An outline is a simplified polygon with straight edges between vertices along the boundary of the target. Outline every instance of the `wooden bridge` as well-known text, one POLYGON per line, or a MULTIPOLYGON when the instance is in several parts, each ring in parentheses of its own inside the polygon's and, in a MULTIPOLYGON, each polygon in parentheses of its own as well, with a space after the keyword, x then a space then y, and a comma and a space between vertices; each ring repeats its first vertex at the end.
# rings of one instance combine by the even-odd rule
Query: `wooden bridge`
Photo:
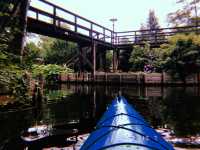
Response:
POLYGON ((53 37, 76 42, 84 45, 91 44, 91 40, 92 41, 99 45, 108 49, 120 48, 126 45, 131 45, 136 44, 141 45, 147 42, 151 44, 156 46, 161 44, 166 43, 166 38, 173 35, 177 33, 186 33, 195 32, 200 30, 200 26, 192 26, 169 28, 163 28, 152 30, 141 30, 133 31, 115 32, 105 27, 85 18, 47 1, 45 0, 36 0, 33 2, 37 1, 38 5, 42 4, 44 10, 42 10, 36 6, 30 5, 28 13, 28 20, 27 24, 28 26, 27 31, 36 33, 53 37))
POLYGON ((22 8, 27 10, 24 12, 25 20, 24 28, 26 29, 25 31, 39 34, 61 39, 68 41, 76 42, 79 46, 79 52, 76 58, 78 57, 80 61, 80 64, 87 63, 91 66, 94 74, 95 74, 96 68, 97 63, 99 67, 105 67, 106 62, 105 58, 107 50, 113 50, 113 70, 117 69, 118 64, 119 50, 132 50, 133 45, 142 45, 146 42, 150 43, 151 47, 157 47, 162 44, 167 42, 167 38, 175 34, 180 33, 200 32, 200 26, 191 26, 171 28, 164 28, 152 30, 139 30, 135 31, 115 32, 112 30, 96 23, 79 15, 69 11, 46 0, 35 0, 28 4, 28 0, 24 0, 28 5, 22 8), (89 48, 92 57, 88 59, 86 56, 89 48), (37 3, 37 5, 33 4, 37 3))

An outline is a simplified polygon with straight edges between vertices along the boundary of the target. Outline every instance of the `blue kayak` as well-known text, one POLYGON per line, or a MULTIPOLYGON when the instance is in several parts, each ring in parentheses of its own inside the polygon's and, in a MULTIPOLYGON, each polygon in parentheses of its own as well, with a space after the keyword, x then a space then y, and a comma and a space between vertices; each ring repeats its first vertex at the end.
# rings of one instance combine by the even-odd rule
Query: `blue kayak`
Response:
POLYGON ((143 118, 139 113, 137 113, 124 97, 117 97, 112 103, 102 117, 98 123, 94 131, 90 135, 81 148, 81 150, 175 150, 172 146, 162 138, 160 134, 155 131, 143 118))

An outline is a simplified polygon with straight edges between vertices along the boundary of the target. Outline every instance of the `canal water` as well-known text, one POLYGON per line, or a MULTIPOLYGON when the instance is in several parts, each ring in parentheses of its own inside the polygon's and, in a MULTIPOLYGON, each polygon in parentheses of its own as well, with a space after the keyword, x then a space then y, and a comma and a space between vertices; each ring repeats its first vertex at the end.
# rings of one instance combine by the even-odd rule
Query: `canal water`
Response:
POLYGON ((166 127, 174 130, 174 132, 177 137, 188 136, 198 136, 200 133, 200 88, 195 86, 196 87, 160 87, 158 86, 154 87, 146 86, 148 87, 136 86, 107 86, 99 85, 97 86, 87 85, 63 84, 61 85, 52 85, 45 89, 45 99, 37 109, 28 109, 16 112, 11 110, 8 113, 4 112, 0 112, 0 150, 21 150, 25 148, 25 146, 20 137, 21 132, 31 126, 38 124, 46 124, 54 126, 63 126, 67 128, 65 125, 73 124, 75 129, 76 128, 82 133, 86 133, 91 131, 113 98, 120 92, 135 108, 138 112, 142 114, 147 121, 155 128, 166 127))

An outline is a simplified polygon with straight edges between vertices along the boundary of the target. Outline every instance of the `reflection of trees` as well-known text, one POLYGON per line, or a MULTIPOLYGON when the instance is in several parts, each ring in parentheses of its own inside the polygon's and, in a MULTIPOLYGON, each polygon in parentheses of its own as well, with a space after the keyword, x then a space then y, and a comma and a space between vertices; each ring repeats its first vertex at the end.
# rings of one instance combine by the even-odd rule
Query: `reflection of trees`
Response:
POLYGON ((161 97, 150 97, 148 100, 148 110, 149 108, 148 120, 151 124, 152 126, 156 128, 161 127, 165 124, 163 111, 164 109, 163 101, 162 101, 161 97))
POLYGON ((199 108, 200 104, 199 97, 193 95, 195 94, 190 92, 192 91, 189 91, 189 88, 172 88, 168 90, 170 91, 169 92, 165 99, 164 99, 166 107, 164 114, 165 114, 165 117, 170 126, 174 129, 176 135, 179 136, 196 135, 199 130, 200 132, 200 110, 199 108))
MULTIPOLYGON (((123 96, 125 96, 134 107, 139 112, 148 120, 153 127, 162 127, 167 124, 170 128, 174 129, 175 133, 179 136, 194 135, 200 130, 200 108, 199 110, 200 102, 198 99, 198 93, 194 93, 198 88, 189 87, 185 88, 181 87, 172 87, 164 88, 163 91, 164 93, 163 98, 159 95, 154 95, 150 96, 146 99, 139 99, 138 96, 145 97, 144 87, 137 88, 139 87, 121 86, 123 87, 115 86, 106 86, 98 85, 100 86, 84 85, 71 85, 69 86, 62 86, 62 90, 68 91, 72 91, 72 95, 68 96, 58 103, 53 105, 49 105, 46 107, 50 110, 49 118, 51 118, 57 122, 62 120, 63 121, 68 121, 77 119, 84 123, 83 127, 85 130, 88 126, 93 127, 105 111, 108 104, 110 104, 116 93, 122 91, 123 96)), ((146 93, 152 92, 151 90, 146 93)), ((45 111, 43 114, 47 114, 45 111)), ((163 92, 159 90, 158 92, 163 92)))

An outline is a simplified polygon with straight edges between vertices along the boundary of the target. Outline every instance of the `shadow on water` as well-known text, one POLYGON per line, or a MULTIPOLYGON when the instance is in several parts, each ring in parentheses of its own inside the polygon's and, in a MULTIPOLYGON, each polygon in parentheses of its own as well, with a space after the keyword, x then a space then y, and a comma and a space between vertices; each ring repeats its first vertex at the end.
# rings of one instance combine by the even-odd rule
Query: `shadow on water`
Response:
MULTIPOLYGON (((82 133, 91 131, 111 101, 120 91, 136 109, 139 112, 143 115, 154 128, 165 127, 172 128, 177 136, 194 136, 200 133, 200 87, 149 87, 127 86, 97 86, 87 85, 63 84, 61 85, 48 86, 45 91, 45 100, 38 109, 32 109, 15 113, 0 113, 0 142, 1 144, 0 149, 11 149, 20 150, 24 148, 24 145, 20 139, 20 133, 25 129, 38 123, 47 124, 51 124, 55 126, 62 126, 69 123, 77 122, 75 127, 82 133)), ((68 125, 63 127, 68 128, 68 125)))

